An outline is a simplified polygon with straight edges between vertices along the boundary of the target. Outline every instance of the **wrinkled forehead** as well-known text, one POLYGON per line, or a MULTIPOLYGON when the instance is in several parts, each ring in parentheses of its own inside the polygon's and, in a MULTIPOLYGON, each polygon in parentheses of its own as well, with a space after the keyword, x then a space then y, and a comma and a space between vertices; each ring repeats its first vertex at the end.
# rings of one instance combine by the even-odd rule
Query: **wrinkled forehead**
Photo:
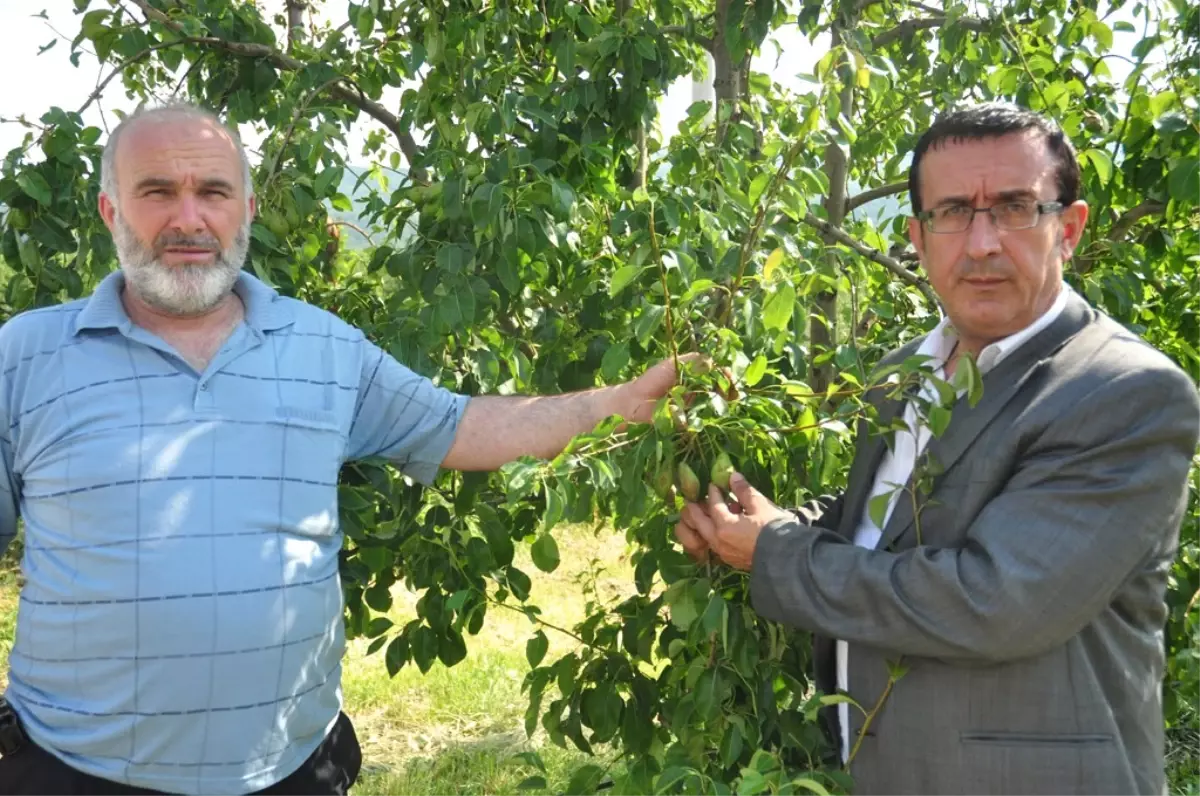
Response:
POLYGON ((138 181, 149 179, 183 182, 221 180, 240 187, 242 180, 242 164, 237 144, 229 132, 211 120, 181 115, 161 115, 136 120, 123 134, 115 154, 115 165, 120 185, 133 187, 138 181))
POLYGON ((1044 200, 1056 199, 1057 182, 1054 164, 1043 134, 1035 130, 971 140, 946 140, 930 148, 923 157, 920 166, 922 205, 929 207, 948 201, 979 202, 999 197, 1025 194, 1044 200))

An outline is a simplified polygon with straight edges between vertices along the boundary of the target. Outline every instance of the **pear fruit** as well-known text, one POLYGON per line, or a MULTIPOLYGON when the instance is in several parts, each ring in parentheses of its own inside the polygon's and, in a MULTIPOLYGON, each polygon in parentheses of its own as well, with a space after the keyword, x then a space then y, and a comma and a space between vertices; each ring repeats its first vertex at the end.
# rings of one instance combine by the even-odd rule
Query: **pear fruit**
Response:
POLYGON ((711 468, 710 477, 711 483, 715 484, 724 491, 728 491, 730 487, 730 479, 731 475, 734 470, 731 460, 727 453, 721 452, 713 462, 711 468))
POLYGON ((699 499, 700 491, 700 483, 694 471, 685 462, 680 462, 677 469, 679 484, 681 491, 688 501, 694 502, 699 499))
POLYGON ((654 477, 653 482, 653 486, 654 490, 659 497, 665 500, 669 497, 674 480, 671 463, 666 461, 661 467, 654 477))

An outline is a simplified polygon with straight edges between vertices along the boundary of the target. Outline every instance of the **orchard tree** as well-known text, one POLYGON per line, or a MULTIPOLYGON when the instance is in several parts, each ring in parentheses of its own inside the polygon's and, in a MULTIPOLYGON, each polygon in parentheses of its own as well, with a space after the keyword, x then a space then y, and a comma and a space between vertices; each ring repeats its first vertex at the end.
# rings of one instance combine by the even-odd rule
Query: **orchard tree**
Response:
MULTIPOLYGON (((567 790, 590 792, 608 772, 624 792, 851 791, 815 721, 818 708, 838 698, 813 692, 808 635, 761 620, 751 609, 746 575, 689 561, 671 540, 681 497, 736 466, 776 502, 796 507, 844 485, 855 430, 877 424, 878 400, 913 375, 872 368, 881 355, 936 323, 937 303, 905 240, 907 153, 938 111, 965 100, 1008 99, 1055 117, 1077 146, 1094 221, 1066 278, 1079 290, 1200 378, 1196 308, 1198 171, 1197 48, 1200 11, 1188 4, 871 0, 368 0, 335 19, 320 2, 286 0, 278 17, 236 0, 74 0, 80 23, 68 57, 92 49, 107 71, 79 109, 49 108, 0 171, 0 255, 7 267, 0 316, 85 295, 116 263, 96 206, 102 130, 84 124, 82 112, 111 91, 148 102, 182 95, 263 136, 254 176, 259 205, 248 269, 280 290, 334 310, 415 370, 464 393, 559 392, 621 381, 658 359, 700 350, 713 366, 691 370, 648 425, 602 424, 551 462, 523 460, 492 474, 447 473, 422 490, 380 462, 346 466, 339 489, 347 636, 368 638, 391 670, 459 663, 497 605, 522 610, 530 619, 527 731, 543 728, 555 743, 612 752, 577 771, 567 790), (575 628, 551 628, 529 599, 532 576, 514 564, 517 545, 529 545, 538 570, 557 568, 556 526, 583 522, 623 532, 631 548, 630 593, 612 604, 589 597, 586 618, 575 628), (789 26, 828 50, 797 93, 753 69, 755 56, 774 57, 772 35, 789 26), (672 83, 689 75, 712 82, 714 101, 695 104, 669 141, 657 125, 657 104, 672 83), (360 257, 339 253, 329 212, 358 209, 373 245, 360 257), (398 582, 421 593, 416 618, 400 628, 385 617, 398 582), (363 152, 348 150, 351 125, 374 123, 363 152), (342 188, 349 173, 362 194, 357 209, 342 188), (552 637, 566 633, 571 644, 550 654, 552 637)), ((1169 722, 1196 722, 1198 558, 1193 511, 1171 589, 1169 722)), ((938 434, 951 422, 954 390, 926 411, 938 434)), ((914 509, 937 486, 934 468, 913 489, 914 509)), ((968 400, 978 400, 978 374, 965 367, 968 400)))

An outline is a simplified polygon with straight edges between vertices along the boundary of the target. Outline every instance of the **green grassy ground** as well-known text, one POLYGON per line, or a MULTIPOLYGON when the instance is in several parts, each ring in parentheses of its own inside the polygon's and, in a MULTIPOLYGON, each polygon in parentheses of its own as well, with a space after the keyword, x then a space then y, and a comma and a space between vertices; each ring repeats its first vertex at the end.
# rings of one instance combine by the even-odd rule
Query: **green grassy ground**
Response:
MULTIPOLYGON (((528 668, 523 648, 533 629, 525 616, 500 609, 491 611, 480 636, 468 638, 469 655, 450 670, 437 661, 425 676, 411 664, 390 679, 380 654, 365 656, 366 643, 353 642, 346 657, 344 683, 347 713, 353 718, 363 750, 364 769, 354 794, 470 794, 563 793, 572 768, 585 759, 583 754, 547 743, 541 734, 526 739, 522 720, 526 703, 519 686, 528 668), (547 766, 547 789, 519 791, 517 786, 534 771, 513 760, 515 754, 537 749, 547 766)), ((618 536, 578 527, 562 531, 559 540, 562 564, 556 573, 534 577, 533 601, 544 609, 546 621, 568 628, 582 617, 586 580, 601 598, 610 599, 630 589, 623 542, 618 536), (589 573, 597 566, 608 570, 593 580, 589 573)), ((1172 794, 1200 795, 1200 738, 1191 730, 1169 736, 1168 763, 1172 794)), ((0 560, 0 689, 6 681, 7 659, 14 632, 19 584, 14 548, 0 560)), ((392 618, 398 624, 412 619, 417 596, 397 587, 392 618)), ((549 660, 567 650, 572 641, 550 631, 549 660)), ((526 559, 525 571, 536 571, 526 559)))

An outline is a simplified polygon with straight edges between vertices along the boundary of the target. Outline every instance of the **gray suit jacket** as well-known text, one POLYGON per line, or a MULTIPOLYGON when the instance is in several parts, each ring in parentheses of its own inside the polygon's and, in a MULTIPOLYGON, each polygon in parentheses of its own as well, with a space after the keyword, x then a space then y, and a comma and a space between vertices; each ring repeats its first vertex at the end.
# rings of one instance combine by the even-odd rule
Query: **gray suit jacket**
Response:
MULTIPOLYGON (((811 522, 775 521, 760 535, 750 575, 754 608, 768 618, 814 632, 818 686, 834 693, 833 638, 849 642, 849 694, 869 711, 888 683, 888 661, 901 659, 909 666, 880 710, 850 769, 858 793, 1147 794, 1165 792, 1161 682, 1164 672, 1165 589, 1187 501, 1187 473, 1200 436, 1200 402, 1191 380, 1164 356, 1073 294, 1061 316, 985 376, 983 398, 974 409, 960 399, 945 435, 930 442, 930 454, 945 467, 920 515, 921 545, 916 540, 911 499, 902 495, 875 550, 854 547, 851 540, 864 510, 885 443, 861 427, 846 493, 811 522)), ((863 725, 863 714, 851 706, 851 743, 863 725)), ((918 341, 888 356, 883 365, 915 351, 918 341)), ((896 416, 898 402, 886 402, 880 414, 896 416)))

